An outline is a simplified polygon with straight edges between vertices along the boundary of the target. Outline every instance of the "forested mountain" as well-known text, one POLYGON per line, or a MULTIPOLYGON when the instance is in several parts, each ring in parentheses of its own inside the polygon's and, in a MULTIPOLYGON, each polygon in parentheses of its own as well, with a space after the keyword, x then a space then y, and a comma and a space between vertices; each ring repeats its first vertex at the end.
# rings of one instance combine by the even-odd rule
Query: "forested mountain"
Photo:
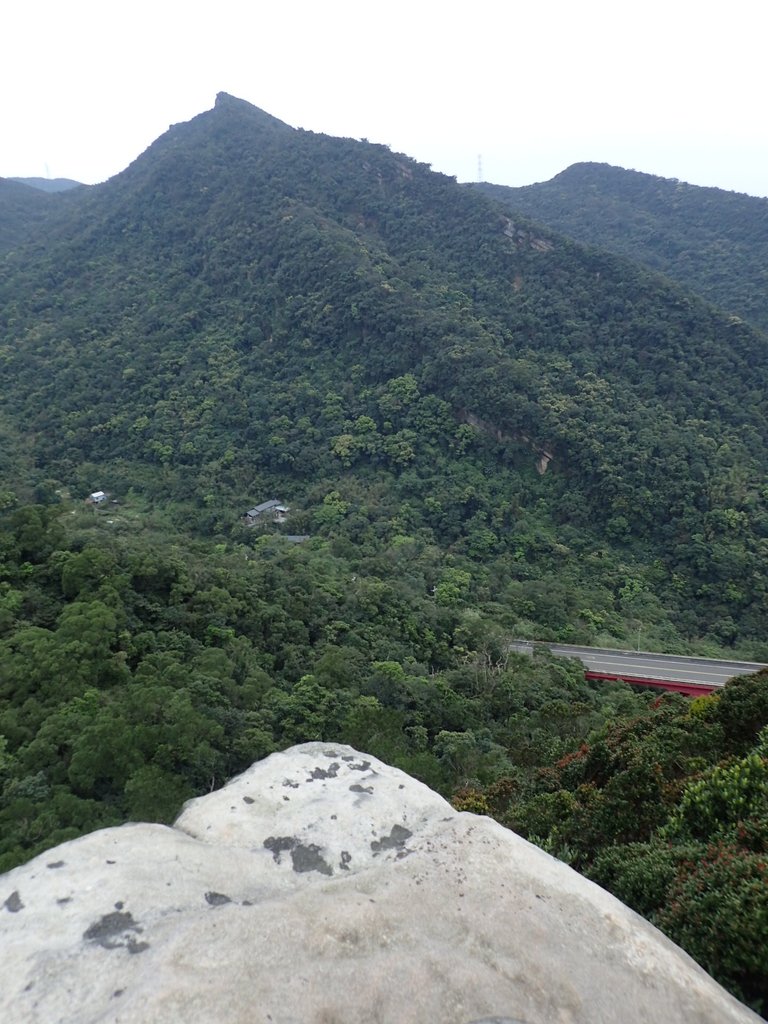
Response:
POLYGON ((768 200, 714 188, 708 188, 599 163, 575 163, 549 181, 518 188, 483 183, 470 186, 504 203, 511 210, 546 224, 576 240, 626 256, 664 274, 731 313, 745 318, 763 329, 768 328, 768 200))
POLYGON ((714 629, 721 640, 764 636, 766 596, 762 549, 765 528, 766 412, 762 392, 768 361, 764 338, 619 258, 588 251, 521 220, 512 220, 485 199, 385 148, 293 130, 241 101, 221 96, 214 110, 170 131, 120 176, 77 197, 67 221, 48 233, 45 247, 8 256, 0 278, 4 406, 11 421, 36 437, 37 459, 47 475, 86 494, 97 480, 208 506, 211 520, 223 524, 256 493, 279 486, 305 504, 309 484, 343 478, 387 479, 381 512, 413 501, 436 538, 498 553, 520 546, 518 509, 538 500, 556 527, 601 532, 592 545, 627 544, 662 562, 652 589, 665 592, 664 603, 698 608, 685 633, 714 629), (453 444, 456 421, 474 424, 462 434, 496 463, 483 497, 461 498, 433 449, 453 444))
MULTIPOLYGON (((482 787, 506 778, 536 797, 538 773, 625 714, 656 722, 650 698, 617 686, 593 691, 573 664, 511 656, 506 641, 516 635, 682 650, 731 648, 766 661, 767 431, 763 394, 768 357, 763 335, 625 258, 586 248, 385 147, 295 130, 243 101, 220 93, 214 109, 169 130, 126 170, 104 184, 50 198, 57 211, 0 261, 0 470, 3 474, 0 605, 0 770, 4 773, 2 865, 91 827, 133 816, 168 818, 183 797, 210 787, 274 748, 307 739, 341 739, 393 762, 447 793, 467 780, 482 787), (287 521, 245 526, 244 513, 272 498, 288 508, 287 521)), ((696 754, 699 767, 724 757, 725 741, 696 754)))

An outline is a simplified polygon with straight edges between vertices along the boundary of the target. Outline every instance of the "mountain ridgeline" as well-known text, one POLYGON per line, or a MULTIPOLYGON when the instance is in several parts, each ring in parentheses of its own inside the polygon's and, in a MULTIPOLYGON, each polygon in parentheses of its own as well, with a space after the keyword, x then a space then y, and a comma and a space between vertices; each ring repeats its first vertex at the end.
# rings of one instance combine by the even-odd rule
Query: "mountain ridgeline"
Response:
MULTIPOLYGON (((122 174, 99 186, 64 194, 68 204, 36 242, 8 254, 0 276, 3 408, 11 429, 35 437, 36 471, 86 494, 98 478, 114 486, 227 511, 244 507, 255 487, 281 488, 307 505, 313 484, 365 480, 388 515, 407 503, 440 545, 461 541, 480 552, 537 560, 522 540, 531 510, 567 550, 618 546, 656 569, 651 588, 689 637, 709 632, 721 642, 765 636, 766 416, 762 393, 768 358, 763 336, 628 260, 569 242, 388 148, 295 130, 244 102, 221 93, 214 109, 168 131, 122 174), (485 483, 467 482, 479 462, 485 483)), ((207 529, 218 530, 227 520, 211 511, 207 529)))
POLYGON ((578 163, 546 182, 515 188, 484 183, 470 186, 500 201, 516 213, 528 216, 585 244, 612 251, 649 266, 704 297, 712 303, 767 330, 768 326, 768 199, 704 187, 599 163, 578 163))
POLYGON ((81 183, 73 179, 65 178, 18 177, 10 179, 46 193, 58 193, 67 191, 74 188, 83 187, 81 183))

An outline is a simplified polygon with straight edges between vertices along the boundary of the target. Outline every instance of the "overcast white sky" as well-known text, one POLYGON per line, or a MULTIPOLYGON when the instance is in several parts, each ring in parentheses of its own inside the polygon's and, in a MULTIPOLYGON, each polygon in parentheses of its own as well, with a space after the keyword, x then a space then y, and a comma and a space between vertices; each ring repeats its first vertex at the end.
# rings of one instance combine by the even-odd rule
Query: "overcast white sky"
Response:
POLYGON ((119 172, 171 125, 212 107, 218 90, 239 96, 297 127, 385 143, 463 181, 477 179, 480 154, 483 179, 512 186, 546 180, 575 161, 592 160, 761 196, 768 195, 768 119, 765 112, 768 5, 764 0, 645 0, 633 4, 622 0, 462 0, 379 0, 215 0, 204 5, 193 0, 30 0, 6 1, 0 19, 0 94, 2 98, 0 176, 68 177, 92 184, 119 172))

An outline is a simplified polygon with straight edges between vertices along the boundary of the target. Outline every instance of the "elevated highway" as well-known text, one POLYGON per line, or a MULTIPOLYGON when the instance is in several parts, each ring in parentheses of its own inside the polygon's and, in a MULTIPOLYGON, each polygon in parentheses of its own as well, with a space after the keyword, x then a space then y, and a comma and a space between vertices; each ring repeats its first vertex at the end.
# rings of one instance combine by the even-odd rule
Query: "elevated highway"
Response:
POLYGON ((555 655, 579 659, 585 665, 585 677, 591 679, 622 680, 632 684, 658 687, 690 695, 704 695, 724 686, 727 681, 735 676, 754 673, 767 668, 766 664, 654 653, 642 651, 625 651, 563 644, 513 641, 510 648, 521 653, 532 653, 536 647, 545 648, 555 655))

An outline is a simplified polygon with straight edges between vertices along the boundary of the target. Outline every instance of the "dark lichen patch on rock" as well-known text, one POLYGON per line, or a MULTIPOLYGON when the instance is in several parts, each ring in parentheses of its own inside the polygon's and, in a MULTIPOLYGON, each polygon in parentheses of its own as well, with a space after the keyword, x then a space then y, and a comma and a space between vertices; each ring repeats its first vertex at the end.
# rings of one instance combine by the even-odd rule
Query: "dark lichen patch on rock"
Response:
POLYGON ((333 875, 331 866, 320 855, 320 848, 314 844, 297 844, 291 852, 293 870, 298 873, 314 871, 327 875, 333 875))
POLYGON ((5 909, 12 913, 16 913, 24 909, 24 904, 17 889, 15 890, 5 900, 3 905, 5 909))
POLYGON ((49 869, 56 869, 61 867, 65 865, 65 862, 62 860, 58 860, 60 861, 50 862, 45 866, 49 869))
POLYGON ((299 783, 286 778, 283 782, 283 787, 288 787, 296 789, 299 788, 299 783))
POLYGON ((339 865, 342 870, 349 870, 349 864, 352 859, 352 855, 347 851, 342 850, 341 853, 340 865, 339 865))
POLYGON ((372 786, 365 787, 359 784, 354 784, 349 787, 350 792, 369 794, 373 794, 374 791, 372 786))
POLYGON ((249 804, 249 805, 255 803, 254 798, 253 798, 249 796, 243 796, 243 798, 242 799, 244 803, 249 804))
POLYGON ((400 825, 396 824, 392 826, 389 836, 384 836, 379 840, 375 840, 371 842, 371 849, 374 856, 384 851, 394 849, 403 853, 410 852, 405 850, 405 842, 412 836, 412 832, 400 825))
POLYGON ((296 845, 297 841, 295 837, 268 837, 263 843, 264 847, 272 852, 273 858, 276 863, 281 863, 281 856, 282 852, 289 851, 296 845))
POLYGON ((212 906, 221 906, 232 902, 231 898, 224 894, 213 891, 205 892, 205 899, 208 904, 212 906))
POLYGON ((132 933, 140 934, 143 930, 134 920, 131 912, 111 912, 92 924, 82 935, 85 940, 101 946, 106 949, 126 948, 130 954, 134 954, 142 952, 150 947, 148 943, 138 941, 132 933))
POLYGON ((321 779, 336 778, 340 766, 336 761, 330 765, 328 769, 324 769, 320 767, 315 767, 310 774, 310 778, 306 781, 312 781, 321 779))
POLYGON ((290 850, 293 870, 298 873, 316 871, 330 876, 333 872, 329 864, 320 856, 320 847, 314 844, 302 844, 296 837, 269 837, 263 843, 264 847, 271 851, 276 862, 281 864, 281 854, 290 850))
POLYGON ((353 763, 357 759, 351 755, 346 755, 341 758, 348 763, 349 770, 360 771, 365 771, 369 769, 371 765, 371 762, 367 760, 357 760, 357 763, 353 763))
POLYGON ((125 944, 129 954, 137 954, 142 952, 149 948, 149 943, 145 942, 140 942, 130 936, 125 944))

